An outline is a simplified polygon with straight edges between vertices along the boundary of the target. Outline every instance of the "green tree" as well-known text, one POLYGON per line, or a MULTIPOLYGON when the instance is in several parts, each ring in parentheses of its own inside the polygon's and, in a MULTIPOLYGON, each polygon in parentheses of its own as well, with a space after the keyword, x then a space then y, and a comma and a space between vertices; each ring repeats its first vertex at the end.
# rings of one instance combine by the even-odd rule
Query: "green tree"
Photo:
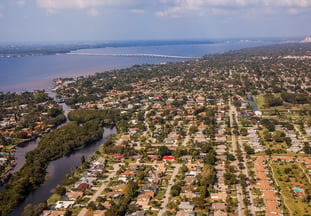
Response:
POLYGON ((196 133, 198 130, 199 129, 195 126, 191 126, 189 130, 189 133, 192 134, 196 133))
POLYGON ((171 155, 171 151, 169 150, 167 146, 160 146, 158 150, 158 154, 162 157, 161 158, 166 155, 171 155))
POLYGON ((305 142, 304 145, 303 150, 305 153, 306 154, 311 154, 311 147, 309 143, 310 142, 305 142))
POLYGON ((87 208, 91 210, 96 210, 97 208, 96 202, 92 201, 89 203, 88 204, 87 208))
POLYGON ((265 140, 266 141, 272 141, 272 137, 271 133, 267 130, 264 130, 263 133, 263 137, 265 140))
POLYGON ((285 138, 285 136, 286 136, 284 132, 282 131, 276 130, 278 131, 274 131, 273 136, 273 140, 277 142, 283 142, 285 138))
POLYGON ((56 193, 62 196, 66 194, 66 188, 64 186, 60 186, 56 188, 56 193))
POLYGON ((250 145, 245 145, 244 148, 246 153, 249 154, 255 154, 255 153, 254 149, 249 146, 250 145))
POLYGON ((248 134, 248 132, 246 128, 241 128, 240 130, 240 134, 243 136, 247 136, 248 134))
POLYGON ((180 192, 181 189, 179 185, 177 184, 173 185, 171 188, 171 192, 170 190, 171 196, 175 197, 173 196, 178 196, 180 192))
POLYGON ((188 169, 186 165, 184 164, 183 164, 180 169, 182 173, 184 173, 188 172, 188 169))

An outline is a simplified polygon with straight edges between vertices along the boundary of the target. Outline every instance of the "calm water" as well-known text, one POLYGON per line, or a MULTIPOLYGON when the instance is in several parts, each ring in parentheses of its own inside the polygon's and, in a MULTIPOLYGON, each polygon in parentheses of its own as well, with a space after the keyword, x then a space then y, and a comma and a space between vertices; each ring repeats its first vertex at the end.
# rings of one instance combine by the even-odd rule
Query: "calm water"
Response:
MULTIPOLYGON (((46 89, 51 87, 51 79, 59 77, 75 77, 81 75, 92 74, 96 72, 101 72, 109 70, 129 67, 138 64, 145 64, 160 63, 170 61, 183 61, 184 59, 149 57, 135 57, 113 56, 76 55, 52 55, 48 56, 33 56, 13 58, 0 58, 0 91, 21 91, 39 89, 46 89)), ((228 43, 205 44, 187 45, 167 45, 155 46, 133 47, 127 47, 95 49, 78 50, 72 53, 103 54, 151 54, 196 57, 199 57, 204 55, 245 48, 271 44, 273 42, 248 42, 246 43, 234 42, 228 43)))
POLYGON ((251 94, 248 94, 247 96, 250 103, 252 107, 253 111, 258 111, 258 109, 257 105, 253 99, 253 98, 251 94))
MULTIPOLYGON (((94 154, 94 153, 99 147, 106 139, 109 135, 116 133, 116 128, 105 128, 104 134, 102 139, 89 145, 85 148, 74 152, 68 156, 63 157, 51 162, 50 163, 47 169, 48 174, 45 182, 35 191, 28 195, 26 199, 9 214, 12 216, 21 215, 25 206, 28 204, 38 204, 43 202, 48 199, 51 194, 51 190, 57 187, 64 179, 67 173, 73 172, 73 169, 81 164, 81 157, 84 156, 87 158, 94 154)), ((11 172, 12 173, 17 172, 25 163, 25 157, 27 152, 31 151, 36 148, 40 140, 39 137, 38 139, 23 144, 16 147, 16 153, 15 155, 17 164, 11 172)), ((64 110, 65 115, 67 115, 71 109, 65 104, 61 104, 64 110)), ((50 96, 53 97, 55 96, 53 92, 49 92, 50 96)), ((63 125, 67 123, 61 124, 63 125)))
MULTIPOLYGON (((40 137, 36 139, 28 142, 26 142, 17 146, 16 147, 15 158, 16 166, 12 169, 10 173, 14 173, 18 171, 22 168, 25 163, 26 159, 25 157, 28 152, 34 150, 40 141, 40 137)), ((66 117, 68 116, 68 114, 71 110, 70 106, 68 106, 64 103, 60 104, 62 105, 63 110, 66 117)), ((49 95, 54 98, 55 95, 54 92, 49 92, 49 95)), ((68 119, 67 117, 67 121, 64 123, 58 126, 59 127, 60 127, 68 123, 68 119)))
POLYGON ((35 191, 28 195, 26 199, 8 215, 13 216, 22 215, 24 207, 28 204, 38 204, 48 199, 51 194, 51 190, 55 188, 64 180, 67 173, 72 173, 73 169, 81 164, 81 158, 83 155, 87 158, 94 154, 96 150, 98 150, 99 146, 103 143, 110 134, 116 133, 116 128, 106 128, 102 139, 92 144, 81 150, 76 151, 68 156, 65 156, 61 158, 51 162, 50 163, 47 169, 48 175, 47 173, 47 178, 43 185, 42 185, 35 191))

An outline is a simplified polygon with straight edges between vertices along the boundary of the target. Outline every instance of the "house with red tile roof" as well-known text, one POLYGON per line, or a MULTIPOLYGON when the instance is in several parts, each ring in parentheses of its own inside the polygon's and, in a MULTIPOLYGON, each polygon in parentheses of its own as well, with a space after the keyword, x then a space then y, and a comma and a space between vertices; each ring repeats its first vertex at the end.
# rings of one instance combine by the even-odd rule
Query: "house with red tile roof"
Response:
POLYGON ((177 159, 173 156, 166 156, 168 155, 162 157, 164 158, 161 159, 166 160, 173 160, 177 159))

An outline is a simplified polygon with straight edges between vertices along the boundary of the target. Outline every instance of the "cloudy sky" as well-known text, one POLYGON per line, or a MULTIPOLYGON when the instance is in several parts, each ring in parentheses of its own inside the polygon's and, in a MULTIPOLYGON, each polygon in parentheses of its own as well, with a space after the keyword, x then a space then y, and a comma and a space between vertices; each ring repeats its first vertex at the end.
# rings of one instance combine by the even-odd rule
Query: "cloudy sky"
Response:
POLYGON ((119 40, 160 39, 199 39, 222 38, 245 38, 268 37, 298 37, 311 36, 311 0, 0 0, 0 42, 22 41, 50 41, 119 40))

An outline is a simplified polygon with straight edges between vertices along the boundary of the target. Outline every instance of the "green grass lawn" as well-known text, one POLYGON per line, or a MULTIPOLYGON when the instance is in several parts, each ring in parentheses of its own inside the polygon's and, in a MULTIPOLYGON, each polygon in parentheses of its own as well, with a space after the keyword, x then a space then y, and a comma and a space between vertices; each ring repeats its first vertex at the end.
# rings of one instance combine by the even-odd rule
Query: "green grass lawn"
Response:
POLYGON ((264 102, 264 95, 262 94, 261 94, 254 96, 253 94, 253 99, 257 105, 257 106, 259 110, 264 108, 265 103, 264 102))
POLYGON ((74 207, 72 210, 72 215, 78 215, 78 214, 81 210, 82 209, 78 207, 74 207))
POLYGON ((51 204, 55 204, 56 202, 60 200, 61 196, 59 194, 53 193, 49 198, 47 201, 47 204, 50 205, 51 204))
POLYGON ((162 200, 164 197, 166 190, 165 189, 161 189, 157 192, 157 196, 156 194, 155 199, 162 200))
POLYGON ((266 144, 266 148, 277 152, 280 151, 284 151, 285 154, 287 152, 285 152, 288 147, 287 146, 285 142, 265 142, 266 144))
MULTIPOLYGON (((274 107, 267 107, 265 101, 264 94, 258 94, 260 95, 253 96, 253 98, 255 102, 256 103, 259 110, 263 109, 265 110, 269 110, 273 111, 275 109, 289 109, 293 107, 293 104, 283 103, 283 105, 274 107)), ((277 97, 280 97, 280 94, 273 94, 277 97)))
POLYGON ((303 202, 303 197, 294 196, 293 192, 293 188, 296 187, 302 188, 306 190, 307 189, 311 190, 311 186, 306 180, 306 178, 301 170, 297 164, 293 163, 285 163, 279 162, 281 163, 274 163, 272 166, 274 173, 275 173, 276 181, 279 185, 280 189, 282 193, 285 197, 285 201, 292 213, 292 215, 311 215, 311 207, 310 203, 303 202), (285 173, 285 171, 286 167, 291 169, 290 173, 285 173))

